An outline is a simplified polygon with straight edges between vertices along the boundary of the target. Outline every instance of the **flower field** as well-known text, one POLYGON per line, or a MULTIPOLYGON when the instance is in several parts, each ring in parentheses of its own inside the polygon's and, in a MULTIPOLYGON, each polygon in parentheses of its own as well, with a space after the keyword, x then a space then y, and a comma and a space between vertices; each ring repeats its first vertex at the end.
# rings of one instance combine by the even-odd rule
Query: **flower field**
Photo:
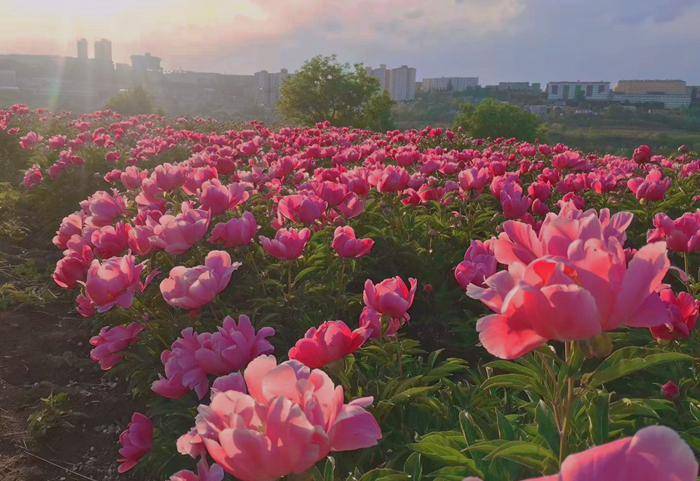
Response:
MULTIPOLYGON (((380 133, 321 125, 305 128, 229 125, 206 119, 167 119, 157 116, 123 117, 108 111, 77 117, 15 106, 0 112, 0 166, 9 185, 0 213, 25 213, 2 223, 5 238, 54 246, 45 290, 70 304, 92 329, 90 358, 109 376, 126 381, 121 396, 140 407, 115 441, 114 460, 124 477, 177 481, 268 480, 443 481, 555 481, 695 481, 700 447, 700 385, 697 374, 700 345, 695 331, 700 303, 700 157, 680 149, 677 155, 661 157, 642 145, 627 157, 578 152, 561 145, 528 144, 511 139, 473 139, 443 128, 380 133)), ((17 296, 4 307, 30 302, 17 296)))

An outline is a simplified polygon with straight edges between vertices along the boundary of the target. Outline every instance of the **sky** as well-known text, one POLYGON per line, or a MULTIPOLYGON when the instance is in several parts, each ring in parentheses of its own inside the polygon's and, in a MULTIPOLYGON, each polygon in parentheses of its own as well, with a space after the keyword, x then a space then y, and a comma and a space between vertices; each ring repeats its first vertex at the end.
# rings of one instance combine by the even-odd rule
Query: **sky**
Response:
POLYGON ((442 76, 478 76, 482 84, 504 81, 607 80, 646 78, 678 78, 700 85, 700 0, 187 0, 0 0, 0 53, 53 54, 75 56, 75 39, 87 37, 92 57, 94 40, 105 37, 112 41, 115 61, 127 62, 130 54, 149 52, 162 58, 165 69, 248 74, 261 70, 297 69, 305 60, 317 54, 336 54, 342 62, 397 66, 404 64, 416 67, 418 78, 442 76))

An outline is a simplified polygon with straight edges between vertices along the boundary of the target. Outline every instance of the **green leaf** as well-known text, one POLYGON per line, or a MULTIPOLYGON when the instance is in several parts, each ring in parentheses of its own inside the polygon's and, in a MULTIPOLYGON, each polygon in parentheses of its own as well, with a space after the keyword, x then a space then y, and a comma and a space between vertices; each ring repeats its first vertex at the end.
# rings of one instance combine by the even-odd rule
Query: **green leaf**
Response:
POLYGON ((417 452, 414 452, 407 458, 403 468, 404 472, 409 473, 411 476, 412 481, 421 481, 423 476, 422 475, 422 465, 421 454, 417 452))
POLYGON ((448 465, 467 466, 475 466, 473 460, 457 449, 446 445, 422 441, 422 442, 410 444, 409 447, 415 451, 432 459, 448 465))
POLYGON ((601 363, 595 371, 584 376, 583 382, 593 388, 620 378, 652 367, 671 362, 692 361, 695 359, 691 356, 686 354, 675 352, 666 352, 654 351, 643 348, 635 347, 625 347, 616 351, 601 363))
POLYGON ((486 459, 492 460, 501 459, 506 459, 535 470, 541 470, 549 464, 556 464, 558 460, 554 453, 549 449, 538 444, 525 441, 509 441, 502 444, 487 455, 486 459))
POLYGON ((535 410, 535 419, 538 432, 542 438, 547 444, 552 451, 558 454, 560 438, 558 430, 551 409, 540 399, 535 410))
POLYGON ((390 469, 381 469, 377 468, 379 469, 374 469, 368 472, 361 477, 358 481, 410 481, 410 475, 402 472, 390 469))
POLYGON ((595 393, 588 407, 587 413, 589 422, 589 430, 592 442, 595 445, 607 442, 609 435, 609 421, 610 393, 604 392, 595 393))

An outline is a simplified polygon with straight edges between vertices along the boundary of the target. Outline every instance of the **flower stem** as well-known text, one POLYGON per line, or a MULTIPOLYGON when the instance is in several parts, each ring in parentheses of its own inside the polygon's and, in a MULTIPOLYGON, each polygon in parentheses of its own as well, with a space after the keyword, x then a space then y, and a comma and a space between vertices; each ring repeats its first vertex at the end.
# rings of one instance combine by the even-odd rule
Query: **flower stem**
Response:
MULTIPOLYGON (((570 373, 567 373, 566 386, 566 395, 563 401, 562 412, 560 416, 561 421, 560 430, 559 461, 561 465, 568 453, 568 436, 570 425, 574 396, 574 380, 570 373)), ((565 341, 565 361, 567 369, 570 368, 574 345, 572 341, 565 341)))

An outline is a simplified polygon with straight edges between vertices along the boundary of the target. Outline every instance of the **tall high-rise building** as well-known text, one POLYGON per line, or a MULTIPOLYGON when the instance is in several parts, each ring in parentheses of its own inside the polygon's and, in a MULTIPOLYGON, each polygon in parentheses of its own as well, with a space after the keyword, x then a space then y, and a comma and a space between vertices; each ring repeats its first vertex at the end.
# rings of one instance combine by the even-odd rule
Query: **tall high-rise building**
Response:
POLYGON ((86 39, 82 38, 77 41, 77 58, 83 60, 87 60, 88 58, 88 43, 86 39))
POLYGON ((281 71, 276 73, 271 73, 265 70, 254 73, 254 76, 257 92, 256 91, 257 101, 267 107, 272 108, 276 105, 279 100, 281 91, 282 84, 290 77, 287 69, 281 69, 281 71))
POLYGON ((95 60, 99 62, 112 63, 112 42, 106 39, 102 39, 95 42, 94 50, 95 60))
POLYGON ((393 101, 409 101, 415 99, 416 83, 416 69, 405 65, 397 68, 389 69, 383 64, 378 68, 367 67, 367 73, 371 76, 378 80, 381 87, 388 92, 393 101))

